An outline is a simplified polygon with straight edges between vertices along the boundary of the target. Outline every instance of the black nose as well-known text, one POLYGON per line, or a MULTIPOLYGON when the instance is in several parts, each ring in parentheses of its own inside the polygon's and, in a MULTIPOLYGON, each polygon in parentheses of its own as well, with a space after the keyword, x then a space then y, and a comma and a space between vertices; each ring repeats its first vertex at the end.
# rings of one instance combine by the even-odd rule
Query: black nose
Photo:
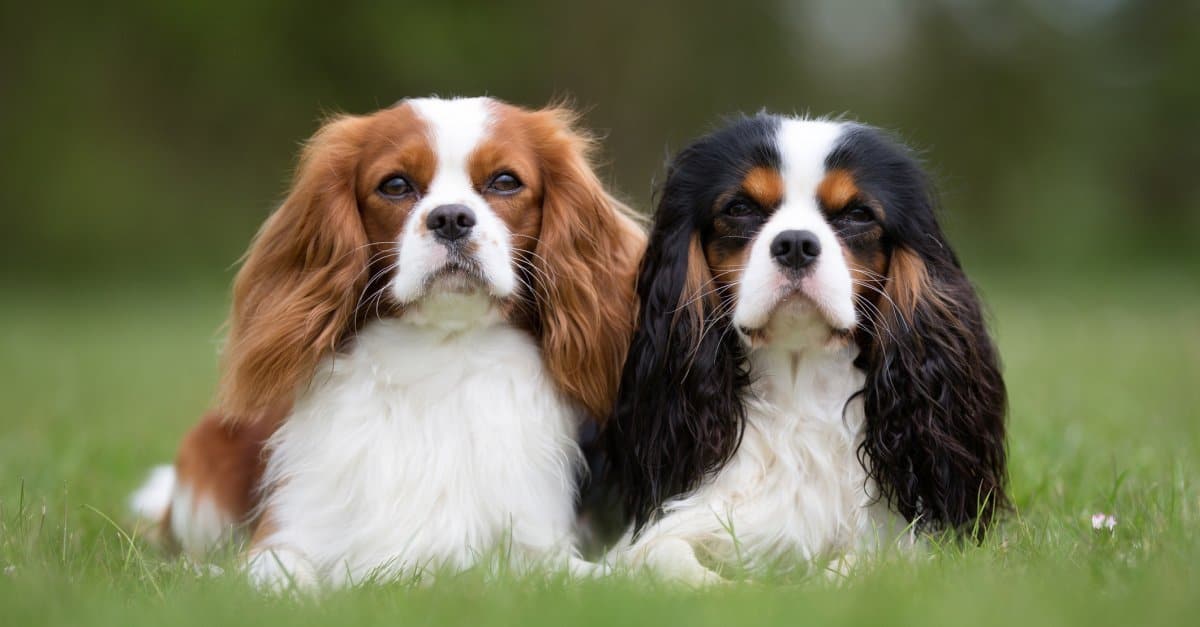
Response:
POLYGON ((430 212, 426 219, 426 227, 440 239, 451 241, 457 240, 469 234, 476 221, 475 215, 471 209, 461 204, 438 206, 430 212))
POLYGON ((788 230, 777 235, 770 245, 770 253, 777 263, 786 269, 798 270, 807 266, 814 262, 820 254, 821 250, 820 242, 816 235, 810 231, 804 230, 788 230))

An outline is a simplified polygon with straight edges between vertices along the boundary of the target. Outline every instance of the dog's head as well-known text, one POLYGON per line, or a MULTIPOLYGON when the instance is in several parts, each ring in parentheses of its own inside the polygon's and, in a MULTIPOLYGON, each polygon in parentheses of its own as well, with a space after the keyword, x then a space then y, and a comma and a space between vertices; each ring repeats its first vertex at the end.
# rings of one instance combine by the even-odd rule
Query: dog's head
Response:
POLYGON ((763 115, 740 119, 684 149, 670 165, 639 279, 640 319, 623 377, 610 437, 613 458, 638 525, 647 521, 667 498, 691 490, 728 460, 737 448, 745 415, 744 395, 751 381, 748 353, 768 348, 802 351, 844 350, 851 341, 861 348, 857 364, 868 374, 863 396, 867 423, 861 459, 886 499, 901 514, 926 526, 959 528, 980 519, 985 525, 997 505, 1003 504, 1005 392, 994 349, 981 317, 979 302, 936 220, 934 194, 924 173, 909 151, 877 129, 852 123, 763 115))
POLYGON ((252 418, 291 400, 322 358, 345 347, 361 324, 376 317, 408 317, 415 323, 452 325, 467 322, 454 318, 482 315, 478 307, 445 307, 438 304, 464 296, 537 335, 550 371, 563 391, 596 418, 607 414, 632 325, 632 276, 644 238, 623 207, 605 191, 589 165, 590 140, 575 128, 575 114, 559 106, 533 112, 488 98, 454 99, 410 99, 369 115, 333 117, 306 144, 288 197, 257 234, 237 279, 221 394, 222 409, 231 417, 252 418))

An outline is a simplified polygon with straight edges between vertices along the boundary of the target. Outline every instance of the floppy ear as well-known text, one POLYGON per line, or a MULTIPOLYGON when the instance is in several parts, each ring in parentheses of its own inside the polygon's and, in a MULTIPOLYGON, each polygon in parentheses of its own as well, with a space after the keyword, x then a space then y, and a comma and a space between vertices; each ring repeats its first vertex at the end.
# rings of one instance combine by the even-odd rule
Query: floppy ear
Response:
POLYGON ((737 335, 731 332, 727 304, 719 296, 692 218, 695 212, 690 195, 674 188, 669 176, 638 279, 639 319, 622 375, 617 401, 607 432, 606 446, 612 475, 638 531, 655 516, 667 499, 694 489, 706 475, 718 469, 737 449, 745 420, 742 393, 749 383, 748 367, 737 335))
POLYGON ((366 279, 367 240, 357 206, 354 177, 361 118, 346 116, 329 121, 305 144, 290 192, 281 206, 268 218, 255 237, 235 281, 230 326, 219 393, 220 409, 232 420, 258 420, 275 407, 290 405, 297 388, 307 383, 320 359, 335 350, 351 331, 358 298, 366 279))
POLYGON ((633 281, 646 238, 629 210, 607 193, 588 162, 591 140, 573 129, 576 114, 564 109, 549 109, 535 113, 542 127, 539 136, 544 185, 541 231, 531 263, 535 268, 532 279, 540 328, 542 352, 554 381, 597 421, 603 421, 610 411, 634 321, 636 306, 633 281))
POLYGON ((932 217, 932 210, 924 209, 930 223, 920 228, 923 251, 898 242, 892 250, 879 316, 869 344, 859 359, 868 374, 865 390, 866 438, 862 445, 865 466, 880 488, 882 498, 909 520, 928 530, 947 529, 970 532, 980 539, 996 511, 1009 504, 1004 490, 1006 457, 1005 432, 1006 393, 995 348, 987 333, 976 294, 932 217))

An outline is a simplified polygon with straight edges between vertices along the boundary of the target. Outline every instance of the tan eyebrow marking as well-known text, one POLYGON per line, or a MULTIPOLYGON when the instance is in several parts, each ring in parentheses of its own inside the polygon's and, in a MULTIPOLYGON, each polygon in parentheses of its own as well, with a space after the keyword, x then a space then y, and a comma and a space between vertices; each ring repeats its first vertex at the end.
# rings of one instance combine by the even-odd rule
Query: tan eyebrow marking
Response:
POLYGON ((860 193, 852 175, 846 169, 830 170, 817 188, 817 196, 823 208, 828 211, 836 211, 843 208, 860 193))
POLYGON ((782 202, 784 194, 784 185, 782 177, 778 171, 772 168, 757 166, 747 172, 742 181, 742 190, 762 207, 776 207, 782 202))

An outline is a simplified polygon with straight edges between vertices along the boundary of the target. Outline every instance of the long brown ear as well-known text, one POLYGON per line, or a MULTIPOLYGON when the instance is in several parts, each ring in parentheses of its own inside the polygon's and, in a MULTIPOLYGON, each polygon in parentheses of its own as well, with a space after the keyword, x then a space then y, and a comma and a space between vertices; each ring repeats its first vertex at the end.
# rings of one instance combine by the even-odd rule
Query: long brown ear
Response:
POLYGON ((545 135, 542 142, 544 191, 541 231, 533 262, 544 280, 535 281, 543 354, 557 384, 600 422, 611 410, 636 313, 635 272, 645 245, 645 236, 630 210, 606 192, 589 163, 592 140, 573 128, 577 115, 560 107, 537 112, 545 135))
POLYGON ((230 328, 218 398, 221 410, 232 420, 258 420, 274 406, 290 404, 297 389, 308 381, 321 358, 336 349, 351 330, 358 297, 366 279, 367 241, 356 201, 354 175, 362 118, 343 116, 330 120, 305 144, 289 195, 257 233, 235 282, 230 328))

